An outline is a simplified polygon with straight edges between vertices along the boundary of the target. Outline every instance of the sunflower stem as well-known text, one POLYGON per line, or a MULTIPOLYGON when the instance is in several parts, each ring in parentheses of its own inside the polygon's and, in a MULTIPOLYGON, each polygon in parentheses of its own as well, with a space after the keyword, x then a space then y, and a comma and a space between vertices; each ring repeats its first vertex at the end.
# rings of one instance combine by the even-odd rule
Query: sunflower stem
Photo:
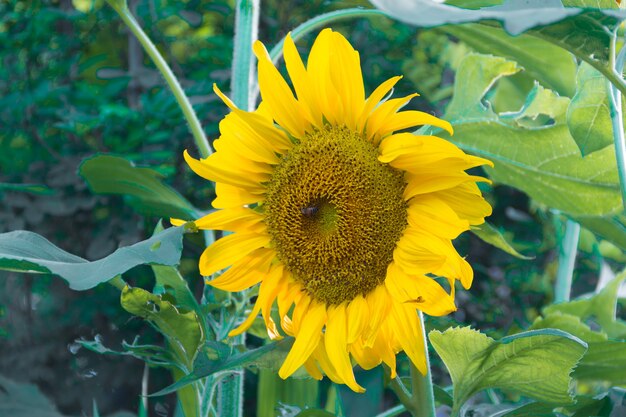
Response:
POLYGON ((175 97, 187 121, 199 152, 202 158, 208 157, 211 153, 211 149, 209 143, 201 126, 199 120, 178 80, 152 41, 148 37, 130 11, 125 0, 106 0, 116 11, 126 25, 136 37, 157 68, 164 78, 175 97))
POLYGON ((252 45, 257 39, 258 34, 259 6, 259 0, 237 0, 236 5, 235 28, 234 48, 232 64, 231 93, 231 99, 237 107, 244 110, 251 111, 254 107, 256 98, 250 93, 255 85, 254 76, 255 72, 254 67, 254 61, 252 57, 252 45))
POLYGON ((428 341, 426 336, 424 319, 421 311, 418 313, 421 326, 425 355, 427 374, 423 376, 420 371, 411 362, 410 370, 412 390, 411 401, 411 408, 409 408, 414 417, 436 417, 433 386, 432 379, 432 373, 430 369, 430 363, 428 351, 428 341))
MULTIPOLYGON (((231 82, 231 98, 236 106, 250 112, 255 106, 256 97, 250 93, 254 87, 254 61, 252 57, 252 45, 257 40, 260 2, 259 0, 237 0, 235 7, 235 30, 231 82)), ((217 415, 222 416, 243 417, 243 402, 244 370, 238 367, 232 375, 222 381, 218 390, 218 406, 217 415)), ((233 343, 245 345, 245 333, 233 338, 233 343)))
POLYGON ((565 228, 565 234, 559 245, 559 261, 555 286, 555 291, 554 302, 556 303, 569 301, 573 274, 577 252, 580 230, 580 224, 568 219, 565 228))
MULTIPOLYGON (((376 9, 350 8, 349 9, 339 10, 326 13, 317 16, 301 24, 291 31, 291 35, 294 42, 311 32, 318 29, 329 26, 333 22, 347 19, 367 17, 380 16, 389 17, 385 12, 376 9)), ((285 39, 284 38, 273 47, 269 53, 271 60, 275 63, 281 58, 285 39)))

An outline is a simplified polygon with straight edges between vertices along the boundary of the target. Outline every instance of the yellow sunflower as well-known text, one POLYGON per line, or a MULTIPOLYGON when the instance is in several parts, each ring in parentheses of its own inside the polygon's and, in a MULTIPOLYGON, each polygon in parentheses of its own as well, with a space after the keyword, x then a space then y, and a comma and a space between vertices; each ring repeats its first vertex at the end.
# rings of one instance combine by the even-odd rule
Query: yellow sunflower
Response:
POLYGON ((403 350, 421 373, 427 373, 421 324, 417 310, 436 317, 454 311, 454 284, 457 279, 468 289, 474 275, 468 263, 458 254, 450 241, 473 225, 481 224, 492 211, 475 183, 486 179, 468 174, 463 170, 492 162, 467 154, 441 138, 396 132, 422 125, 434 125, 452 133, 450 123, 419 111, 399 111, 413 96, 383 100, 401 77, 394 77, 379 85, 369 97, 365 98, 359 55, 342 35, 327 28, 316 38, 305 67, 290 36, 286 38, 283 57, 296 95, 274 66, 262 42, 254 44, 262 102, 254 113, 240 110, 216 87, 215 91, 232 111, 219 124, 221 136, 214 142, 215 154, 198 161, 185 152, 185 159, 193 171, 216 184, 215 212, 196 220, 197 228, 233 231, 207 248, 200 258, 200 271, 205 277, 231 267, 208 284, 227 291, 240 291, 260 283, 259 294, 248 318, 229 335, 244 333, 261 312, 270 337, 278 340, 283 333, 296 338, 278 374, 286 379, 302 366, 317 380, 325 373, 333 382, 346 384, 355 391, 364 392, 353 375, 353 361, 368 370, 384 362, 395 378, 396 354, 403 350), (271 315, 275 300, 277 305, 278 326, 271 315), (438 283, 440 278, 447 278, 448 292, 438 283))

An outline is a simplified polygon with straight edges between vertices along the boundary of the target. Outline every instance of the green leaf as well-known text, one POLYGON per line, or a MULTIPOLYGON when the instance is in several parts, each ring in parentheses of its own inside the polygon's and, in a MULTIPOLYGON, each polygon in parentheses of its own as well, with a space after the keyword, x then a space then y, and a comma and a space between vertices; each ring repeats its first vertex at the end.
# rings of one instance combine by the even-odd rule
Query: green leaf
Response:
POLYGON ((227 370, 243 366, 251 366, 256 367, 264 362, 268 361, 268 355, 271 362, 275 362, 275 355, 278 351, 282 357, 291 347, 293 343, 293 338, 285 338, 285 339, 267 344, 259 348, 246 351, 243 353, 234 353, 232 347, 221 342, 207 341, 195 361, 193 371, 179 380, 175 383, 149 396, 159 396, 168 394, 174 392, 183 387, 200 379, 221 371, 227 370))
POLYGON ((498 115, 483 100, 487 92, 499 78, 515 73, 518 69, 515 64, 502 58, 473 54, 464 59, 456 76, 454 95, 445 115, 455 128, 455 134, 450 140, 468 152, 477 154, 493 161, 496 167, 486 170, 494 181, 518 188, 540 202, 574 216, 601 216, 621 211, 622 205, 614 149, 609 147, 582 157, 576 144, 569 132, 565 119, 565 113, 569 100, 539 86, 531 92, 523 109, 514 114, 498 115))
POLYGON ((40 195, 50 195, 55 193, 55 191, 44 185, 36 184, 20 184, 4 183, 0 183, 0 191, 6 190, 10 191, 14 191, 25 192, 40 195))
POLYGON ((576 62, 572 54, 546 41, 526 34, 513 37, 509 35, 501 29, 477 24, 465 24, 467 25, 448 26, 442 27, 441 30, 459 39, 478 52, 485 54, 493 54, 508 58, 520 64, 528 75, 539 81, 545 87, 554 90, 561 95, 571 97, 574 93, 576 73, 576 62))
POLYGON ((472 226, 470 231, 485 242, 498 248, 509 254, 518 258, 528 260, 533 258, 521 254, 515 249, 512 246, 499 231, 492 224, 485 222, 484 224, 477 226, 472 226))
POLYGON ((608 146, 612 145, 613 141, 612 125, 609 110, 609 103, 606 78, 598 71, 586 63, 582 61, 577 74, 577 91, 570 104, 567 113, 567 121, 570 133, 576 142, 582 154, 587 155, 608 146))
POLYGON ((93 192, 97 194, 116 194, 125 196, 133 207, 141 213, 162 217, 174 217, 186 220, 191 220, 195 218, 195 210, 191 204, 172 188, 162 182, 163 176, 159 173, 149 168, 135 167, 133 163, 123 158, 109 155, 97 155, 84 160, 79 167, 79 173, 85 180, 93 192))
POLYGON ((538 317, 528 329, 529 330, 548 329, 552 328, 564 331, 588 343, 606 341, 608 338, 605 333, 593 331, 589 326, 582 322, 580 318, 576 316, 559 312, 555 312, 548 315, 544 318, 538 317))
POLYGON ((329 412, 325 410, 319 409, 306 409, 296 414, 296 417, 335 417, 335 414, 329 412))
POLYGON ((154 293, 159 294, 165 293, 169 290, 171 290, 175 300, 175 305, 179 307, 198 312, 200 312, 199 304, 191 291, 186 281, 175 267, 158 265, 153 265, 151 266, 156 278, 156 283, 154 293))
POLYGON ((182 227, 172 227, 148 239, 129 246, 120 248, 105 258, 91 262, 62 250, 43 237, 35 233, 26 231, 17 231, 0 234, 0 269, 25 272, 50 273, 57 275, 66 280, 73 290, 86 290, 92 288, 101 283, 106 282, 136 266, 146 264, 171 265, 177 265, 180 259, 182 248, 182 237, 186 230, 183 225, 182 227))
POLYGON ((464 328, 451 328, 442 333, 436 330, 429 332, 429 339, 446 366, 451 376, 454 388, 454 401, 453 416, 472 395, 486 388, 498 388, 510 390, 540 401, 557 404, 568 404, 573 401, 570 392, 571 371, 586 350, 586 343, 567 333, 552 329, 530 331, 507 337, 497 341, 475 330, 464 328))
POLYGON ((57 411, 54 405, 35 385, 18 383, 10 380, 0 375, 0 415, 16 417, 63 417, 63 415, 57 411))
POLYGON ((616 304, 619 287, 626 277, 626 270, 617 276, 598 293, 586 299, 580 299, 563 303, 550 305, 543 310, 544 315, 548 316, 557 312, 578 317, 583 320, 591 319, 611 338, 626 338, 626 322, 616 319, 616 304))
POLYGON ((188 370, 190 370, 199 348, 204 342, 204 335, 195 312, 182 313, 172 304, 158 295, 153 294, 140 288, 131 288, 127 286, 121 293, 121 306, 130 313, 148 320, 154 324, 166 338, 169 346, 175 354, 175 358, 188 370))
POLYGON ((598 217, 573 217, 573 220, 577 221, 586 228, 598 235, 618 246, 623 250, 626 251, 626 216, 623 214, 619 214, 614 216, 598 217))
POLYGON ((614 385, 622 385, 626 384, 626 341, 606 341, 589 343, 589 348, 576 368, 572 376, 577 379, 582 380, 607 381, 614 385))

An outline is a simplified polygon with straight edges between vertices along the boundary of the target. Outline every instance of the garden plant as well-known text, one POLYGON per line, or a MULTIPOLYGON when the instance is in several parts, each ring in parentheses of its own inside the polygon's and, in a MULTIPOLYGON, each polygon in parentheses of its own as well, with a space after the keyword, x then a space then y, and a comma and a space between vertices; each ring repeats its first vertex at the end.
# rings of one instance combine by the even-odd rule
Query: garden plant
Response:
POLYGON ((626 7, 617 0, 387 0, 322 2, 258 0, 6 0, 0 4, 0 413, 11 417, 84 415, 205 417, 280 416, 491 416, 626 417, 626 322, 622 316, 626 294, 626 146, 623 107, 626 90, 626 7))

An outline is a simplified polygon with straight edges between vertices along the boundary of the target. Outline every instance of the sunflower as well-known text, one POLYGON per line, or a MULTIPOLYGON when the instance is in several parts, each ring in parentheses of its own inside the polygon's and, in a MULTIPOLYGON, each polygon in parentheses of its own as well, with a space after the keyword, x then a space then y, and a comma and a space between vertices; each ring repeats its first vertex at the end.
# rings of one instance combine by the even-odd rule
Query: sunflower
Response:
POLYGON ((230 268, 207 284, 228 291, 239 291, 261 283, 251 314, 240 326, 230 332, 231 337, 247 330, 260 312, 272 340, 290 335, 296 338, 278 374, 285 379, 303 366, 312 377, 320 380, 324 372, 333 382, 345 384, 355 391, 364 392, 353 374, 353 361, 366 370, 385 362, 395 378, 397 352, 404 351, 422 374, 427 372, 421 321, 417 310, 437 317, 454 311, 454 284, 457 279, 467 290, 474 276, 471 267, 457 252, 450 241, 474 225, 481 224, 491 210, 475 183, 486 179, 465 173, 467 169, 492 162, 467 154, 441 138, 398 132, 420 125, 432 125, 452 133, 451 124, 421 111, 399 111, 416 95, 384 100, 401 76, 388 79, 365 98, 359 55, 342 35, 327 28, 317 36, 305 66, 290 35, 284 43, 284 59, 295 93, 272 63, 263 43, 254 43, 262 101, 255 112, 238 109, 216 86, 215 91, 231 111, 219 124, 221 136, 214 142, 215 154, 198 161, 185 152, 185 159, 193 171, 216 184, 215 212, 194 221, 198 228, 232 231, 205 249, 198 266, 205 277, 230 268), (271 311, 276 301, 277 315, 271 311))

